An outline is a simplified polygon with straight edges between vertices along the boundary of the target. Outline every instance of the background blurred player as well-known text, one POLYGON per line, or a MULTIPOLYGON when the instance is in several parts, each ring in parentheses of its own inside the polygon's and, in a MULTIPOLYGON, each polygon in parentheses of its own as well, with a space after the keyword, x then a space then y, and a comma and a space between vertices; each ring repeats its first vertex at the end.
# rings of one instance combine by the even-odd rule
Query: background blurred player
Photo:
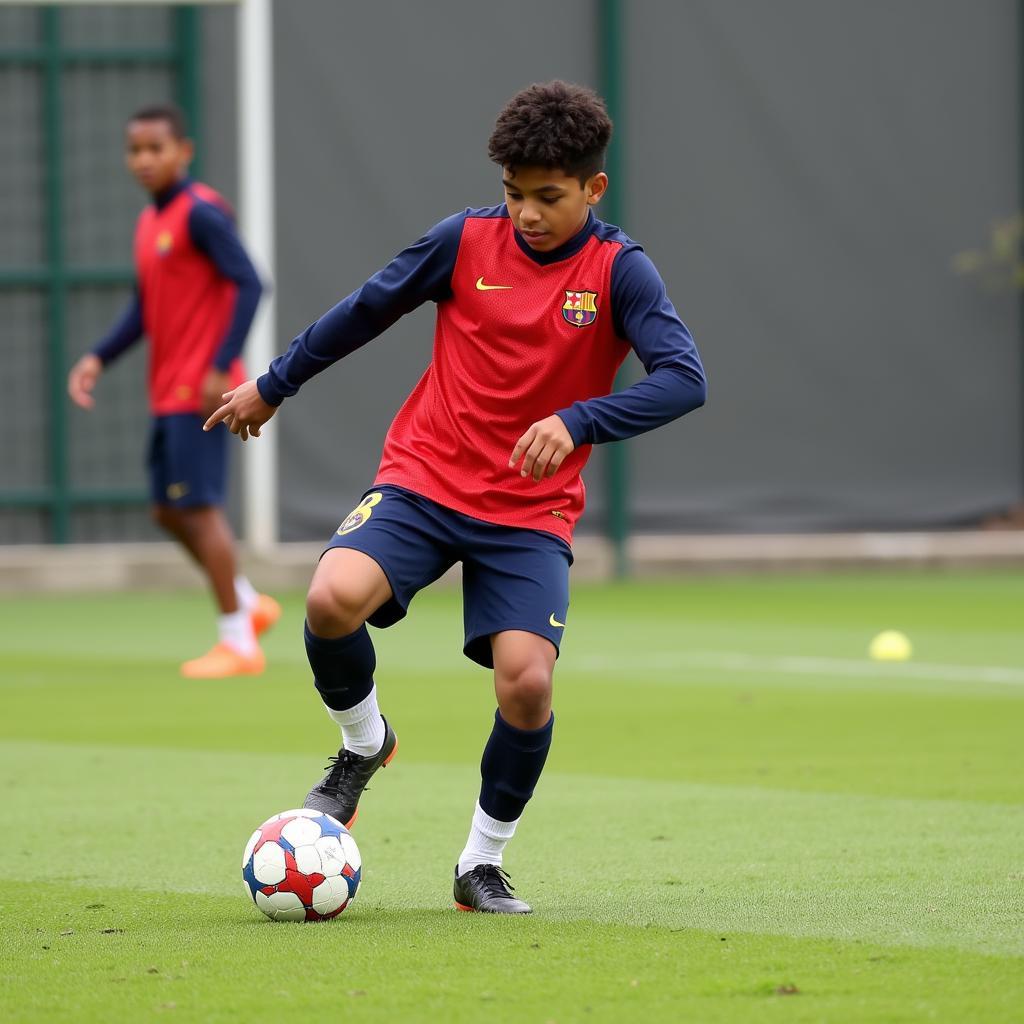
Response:
POLYGON ((256 638, 279 618, 280 607, 270 596, 257 594, 250 582, 236 571, 234 536, 222 510, 226 481, 226 430, 202 431, 203 420, 220 404, 223 394, 245 378, 239 357, 261 295, 260 280, 237 235, 230 208, 214 190, 187 177, 193 151, 180 110, 163 104, 138 110, 126 125, 126 160, 129 170, 153 199, 138 218, 134 239, 135 295, 106 337, 71 368, 68 383, 69 396, 85 410, 94 406, 93 390, 102 370, 146 334, 149 339, 149 400, 153 418, 148 460, 154 520, 186 549, 206 575, 219 610, 219 641, 207 654, 182 664, 182 674, 193 679, 262 673, 265 660, 256 638))

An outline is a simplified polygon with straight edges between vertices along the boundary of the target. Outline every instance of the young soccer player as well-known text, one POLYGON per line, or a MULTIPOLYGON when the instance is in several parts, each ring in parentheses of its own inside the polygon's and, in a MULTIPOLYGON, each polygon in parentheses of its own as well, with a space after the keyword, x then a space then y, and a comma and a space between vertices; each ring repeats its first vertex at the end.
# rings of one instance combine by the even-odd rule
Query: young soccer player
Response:
POLYGON ((316 687, 342 734, 343 746, 305 802, 350 824, 368 779, 396 753, 396 734, 378 709, 374 650, 365 622, 384 628, 403 617, 412 597, 457 561, 462 561, 466 656, 492 669, 498 707, 481 762, 482 782, 467 841, 455 869, 454 898, 459 909, 528 914, 530 906, 515 896, 502 866, 503 854, 539 778, 552 740, 552 673, 567 620, 571 533, 585 502, 580 473, 594 444, 634 437, 699 407, 705 400, 705 378, 693 341, 670 302, 658 272, 640 247, 617 228, 596 220, 593 210, 609 185, 602 163, 613 129, 602 100, 590 90, 557 81, 531 86, 513 97, 498 117, 488 154, 501 168, 506 201, 498 207, 467 210, 442 221, 296 338, 264 375, 233 390, 206 425, 226 422, 233 433, 257 436, 278 406, 309 378, 380 334, 401 316, 428 300, 437 304, 433 360, 390 427, 375 483, 329 541, 308 591, 305 644, 316 687), (629 388, 611 395, 614 375, 632 347, 649 375, 629 388))
POLYGON ((146 334, 149 339, 149 397, 153 420, 148 456, 153 518, 192 555, 206 576, 219 609, 219 641, 207 654, 183 664, 180 672, 188 678, 214 678, 263 672, 264 658, 256 637, 276 622, 281 609, 271 597, 256 593, 250 582, 236 571, 233 534, 222 510, 225 486, 226 429, 203 432, 203 421, 219 405, 224 392, 244 379, 240 354, 262 291, 258 276, 237 235, 229 207, 215 191, 186 176, 194 152, 180 110, 170 105, 141 108, 126 125, 126 161, 129 170, 153 199, 138 218, 133 246, 137 279, 134 297, 105 338, 71 368, 68 385, 71 398, 85 410, 94 407, 93 391, 103 369, 146 334))

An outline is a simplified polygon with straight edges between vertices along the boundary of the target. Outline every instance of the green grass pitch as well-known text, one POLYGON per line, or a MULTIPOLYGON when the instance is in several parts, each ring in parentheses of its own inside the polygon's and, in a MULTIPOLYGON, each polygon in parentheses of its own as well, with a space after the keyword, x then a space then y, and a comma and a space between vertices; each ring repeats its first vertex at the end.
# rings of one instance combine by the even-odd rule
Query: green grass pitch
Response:
POLYGON ((301 642, 301 594, 285 595, 285 617, 266 642, 271 667, 260 680, 186 683, 176 665, 211 642, 208 601, 200 592, 0 600, 0 773, 3 837, 0 847, 0 1021, 164 1020, 524 1021, 999 1022, 1024 1020, 1024 580, 1012 573, 726 579, 576 588, 556 683, 556 739, 544 778, 505 859, 518 890, 536 909, 527 919, 455 913, 449 884, 477 791, 479 758, 494 708, 489 676, 461 657, 460 595, 439 589, 418 597, 407 620, 377 639, 381 703, 401 738, 398 756, 364 798, 355 832, 364 860, 364 883, 357 901, 335 921, 312 925, 273 924, 244 898, 238 863, 248 835, 264 818, 298 804, 338 741, 311 685, 301 642), (880 667, 864 657, 869 638, 882 628, 902 628, 916 644, 914 661, 880 667))

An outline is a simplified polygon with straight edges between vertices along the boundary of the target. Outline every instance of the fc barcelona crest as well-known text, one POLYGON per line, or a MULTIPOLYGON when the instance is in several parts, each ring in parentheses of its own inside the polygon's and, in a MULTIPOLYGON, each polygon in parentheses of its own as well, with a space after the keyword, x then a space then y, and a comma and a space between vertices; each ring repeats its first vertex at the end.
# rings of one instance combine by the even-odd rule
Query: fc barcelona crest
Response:
POLYGON ((593 323, 597 315, 597 308, 596 303, 597 293, 586 291, 567 291, 565 293, 565 301, 562 308, 563 317, 569 323, 577 327, 584 327, 593 323))

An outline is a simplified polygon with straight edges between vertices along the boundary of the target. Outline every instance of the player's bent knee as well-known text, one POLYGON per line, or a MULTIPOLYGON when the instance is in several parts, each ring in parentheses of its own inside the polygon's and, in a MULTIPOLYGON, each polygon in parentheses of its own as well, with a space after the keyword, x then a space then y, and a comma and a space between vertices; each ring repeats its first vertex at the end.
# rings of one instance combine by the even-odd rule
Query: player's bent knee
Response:
POLYGON ((512 671, 504 673, 499 680, 500 689, 508 699, 523 708, 532 708, 545 707, 550 703, 552 691, 552 673, 547 664, 541 661, 536 661, 517 666, 512 671))
POLYGON ((372 613, 391 596, 390 584, 377 562, 361 552, 340 548, 330 548, 323 556, 310 585, 306 602, 307 620, 310 630, 316 635, 326 637, 340 637, 357 631, 372 613))
POLYGON ((320 581, 314 580, 310 587, 306 601, 306 617, 310 630, 317 636, 343 636, 358 630, 365 621, 367 614, 364 600, 343 586, 332 585, 329 581, 320 581))

